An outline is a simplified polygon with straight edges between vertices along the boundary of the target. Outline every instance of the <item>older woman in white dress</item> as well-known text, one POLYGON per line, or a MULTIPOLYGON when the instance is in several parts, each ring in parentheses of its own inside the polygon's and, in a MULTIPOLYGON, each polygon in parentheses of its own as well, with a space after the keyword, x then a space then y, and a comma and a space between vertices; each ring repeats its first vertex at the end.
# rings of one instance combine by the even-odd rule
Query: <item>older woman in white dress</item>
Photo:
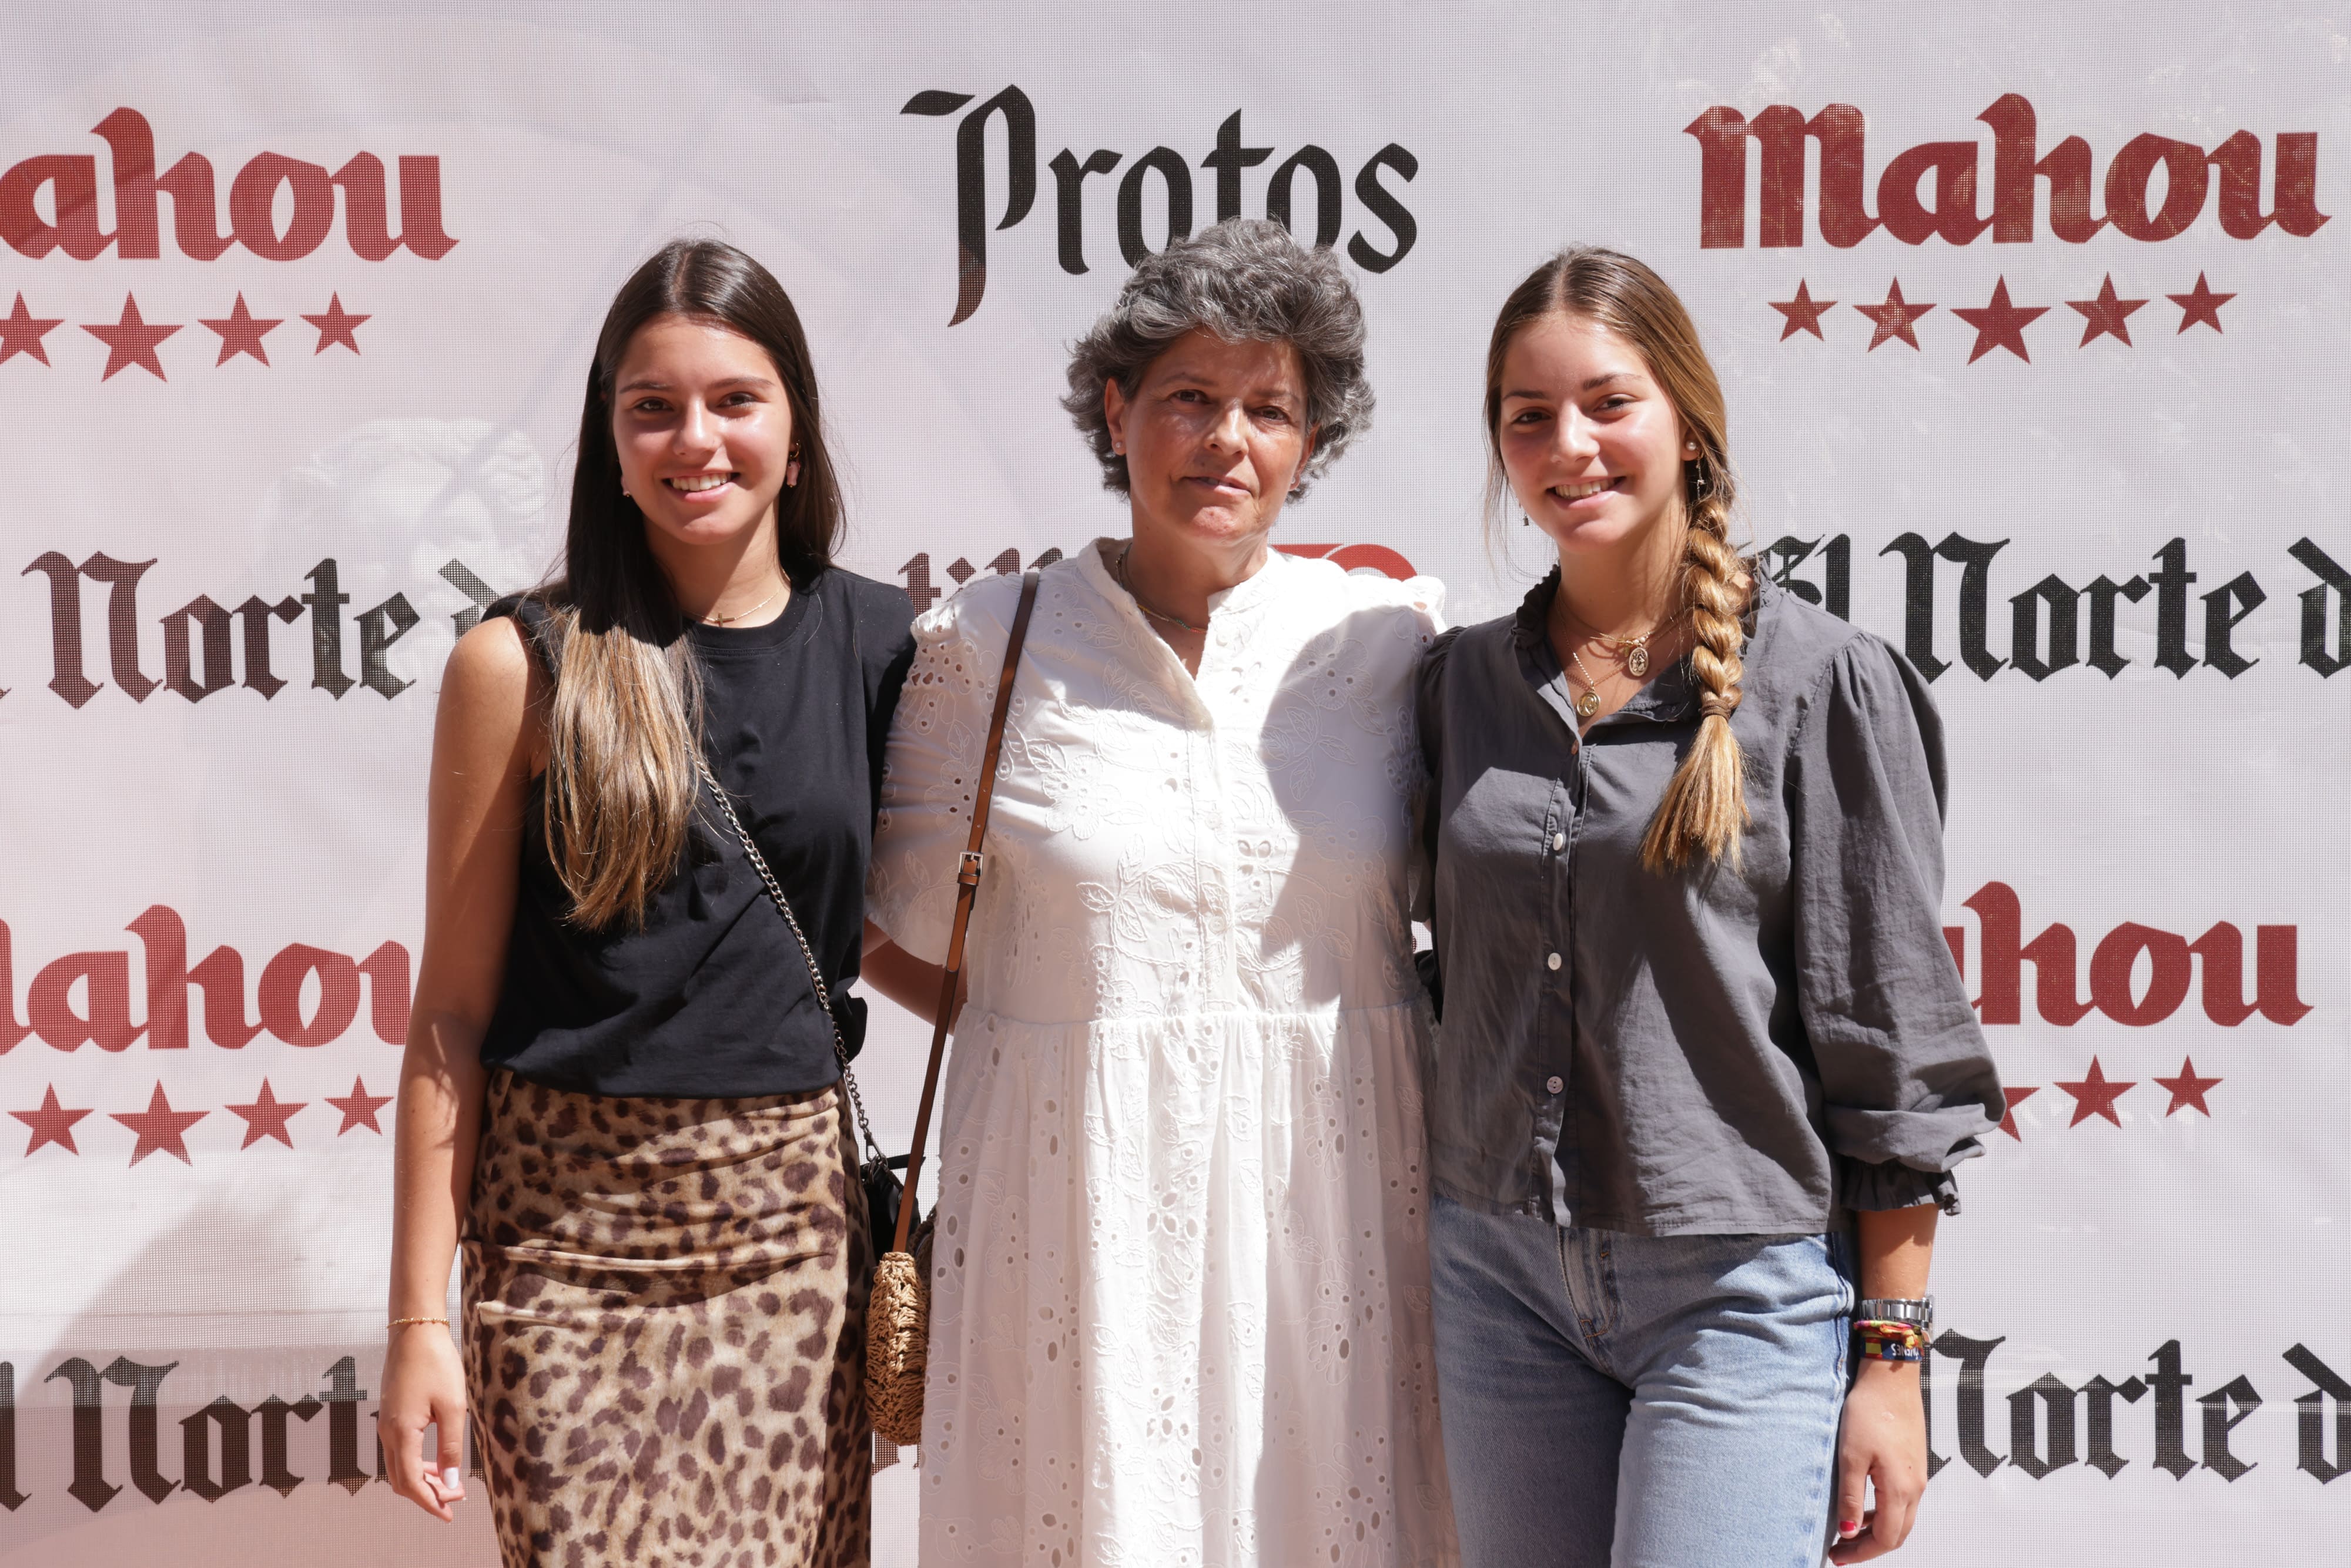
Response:
MULTIPOLYGON (((1410 800, 1417 778, 1410 674, 1437 628, 1437 583, 1358 576, 1270 549, 1275 521, 1367 423, 1361 311, 1339 263, 1269 224, 1232 221, 1146 260, 1074 354, 1067 405, 1132 512, 1132 538, 1098 540, 1046 570, 1009 710, 961 1010, 945 1089, 922 1469, 922 1560, 927 1564, 1373 1564, 1398 1568, 1458 1562, 1437 1414, 1426 1238, 1428 1197, 1419 1091, 1431 1018, 1412 962, 1405 886, 1410 800)), ((918 653, 891 737, 870 887, 870 918, 918 961, 942 959, 982 747, 1019 585, 982 580, 917 622, 918 653)))

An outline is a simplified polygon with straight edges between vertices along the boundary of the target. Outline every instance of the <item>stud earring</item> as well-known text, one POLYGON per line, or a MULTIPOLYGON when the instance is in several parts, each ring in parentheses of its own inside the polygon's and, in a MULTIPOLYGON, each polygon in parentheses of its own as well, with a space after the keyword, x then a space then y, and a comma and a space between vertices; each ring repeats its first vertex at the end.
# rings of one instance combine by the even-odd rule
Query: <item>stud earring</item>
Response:
POLYGON ((794 445, 788 454, 788 464, 786 472, 785 484, 787 487, 796 487, 798 476, 799 472, 799 447, 794 445))

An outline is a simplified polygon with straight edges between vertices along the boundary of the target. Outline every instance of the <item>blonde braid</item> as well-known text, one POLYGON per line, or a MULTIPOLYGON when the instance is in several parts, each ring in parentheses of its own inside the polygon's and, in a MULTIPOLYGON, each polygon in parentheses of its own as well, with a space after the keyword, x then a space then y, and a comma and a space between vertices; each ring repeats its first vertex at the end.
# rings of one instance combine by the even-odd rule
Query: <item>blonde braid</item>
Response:
MULTIPOLYGON (((1749 820, 1743 788, 1743 756, 1730 722, 1741 698, 1743 626, 1751 585, 1745 568, 1728 542, 1729 486, 1719 479, 1690 500, 1682 589, 1695 638, 1690 662, 1702 688, 1698 736, 1671 780, 1642 844, 1644 867, 1660 873, 1683 868, 1695 856, 1740 867, 1743 831, 1749 820)), ((1700 475, 1725 473, 1710 457, 1698 464, 1700 475)))

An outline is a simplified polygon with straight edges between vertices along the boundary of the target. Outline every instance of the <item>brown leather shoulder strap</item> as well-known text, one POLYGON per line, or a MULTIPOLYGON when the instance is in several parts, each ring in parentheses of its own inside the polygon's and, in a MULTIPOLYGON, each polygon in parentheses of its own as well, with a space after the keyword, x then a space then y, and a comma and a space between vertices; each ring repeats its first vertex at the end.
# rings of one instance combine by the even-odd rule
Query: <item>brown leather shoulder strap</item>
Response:
POLYGON ((934 1103, 959 985, 967 926, 986 862, 982 852, 1010 699, 1040 580, 1039 569, 1031 568, 1023 575, 1018 608, 1012 622, 985 745, 967 845, 958 866, 956 898, 929 1058, 904 1178, 907 1199, 900 1204, 893 1251, 905 1252, 934 1103))

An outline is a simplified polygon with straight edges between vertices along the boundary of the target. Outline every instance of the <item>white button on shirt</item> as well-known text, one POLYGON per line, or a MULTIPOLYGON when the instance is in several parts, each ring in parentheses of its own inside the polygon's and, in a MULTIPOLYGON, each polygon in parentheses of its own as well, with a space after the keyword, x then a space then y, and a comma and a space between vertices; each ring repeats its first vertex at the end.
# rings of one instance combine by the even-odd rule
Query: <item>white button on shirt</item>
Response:
POLYGON ((1562 1077, 1555 1075, 1547 1079, 1545 1087, 1548 1092, 1554 1094, 1563 1092, 1564 1082, 1562 1077))
POLYGON ((1563 851, 1566 841, 1564 831, 1555 831, 1552 840, 1552 847, 1554 852, 1563 851))
POLYGON ((1560 954, 1553 952, 1547 956, 1547 967, 1553 971, 1559 970, 1562 967, 1562 959, 1560 954))

